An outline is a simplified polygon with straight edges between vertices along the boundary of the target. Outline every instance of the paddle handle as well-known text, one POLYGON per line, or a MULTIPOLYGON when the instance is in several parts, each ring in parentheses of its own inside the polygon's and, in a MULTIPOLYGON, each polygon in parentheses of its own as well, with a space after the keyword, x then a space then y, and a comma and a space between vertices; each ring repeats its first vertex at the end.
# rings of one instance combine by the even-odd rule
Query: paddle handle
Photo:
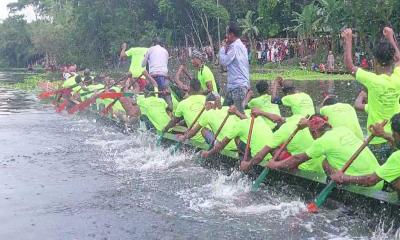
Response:
POLYGON ((204 105, 203 107, 192 123, 188 129, 189 132, 194 126, 201 116, 205 110, 205 109, 204 105))
POLYGON ((294 131, 289 137, 285 143, 279 148, 277 152, 274 156, 272 160, 272 161, 276 161, 279 157, 283 151, 290 143, 300 130, 301 130, 299 126, 294 130, 294 131))
POLYGON ((218 129, 214 136, 211 146, 213 146, 219 135, 227 121, 230 116, 229 111, 221 124, 218 129))
MULTIPOLYGON (((371 134, 357 150, 352 156, 346 163, 342 168, 340 171, 343 173, 347 172, 346 171, 351 165, 355 160, 368 145, 373 139, 375 136, 371 134)), ((384 126, 386 125, 388 121, 386 119, 383 123, 383 127, 384 126)))
POLYGON ((250 126, 248 134, 246 146, 245 150, 245 154, 243 160, 244 161, 246 162, 248 159, 248 155, 250 150, 250 146, 251 142, 253 129, 255 120, 255 116, 253 115, 252 114, 251 119, 250 126))

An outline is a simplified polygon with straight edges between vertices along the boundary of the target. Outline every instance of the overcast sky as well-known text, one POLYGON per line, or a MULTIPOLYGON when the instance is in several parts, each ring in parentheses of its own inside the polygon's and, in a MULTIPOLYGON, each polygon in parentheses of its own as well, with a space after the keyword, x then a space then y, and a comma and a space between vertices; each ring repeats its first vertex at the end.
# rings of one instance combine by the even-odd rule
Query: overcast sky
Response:
MULTIPOLYGON (((9 13, 9 9, 7 8, 7 4, 18 1, 16 0, 0 0, 0 21, 1 21, 7 18, 9 13)), ((21 12, 25 15, 26 20, 31 21, 35 19, 35 15, 32 7, 28 8, 21 12)))

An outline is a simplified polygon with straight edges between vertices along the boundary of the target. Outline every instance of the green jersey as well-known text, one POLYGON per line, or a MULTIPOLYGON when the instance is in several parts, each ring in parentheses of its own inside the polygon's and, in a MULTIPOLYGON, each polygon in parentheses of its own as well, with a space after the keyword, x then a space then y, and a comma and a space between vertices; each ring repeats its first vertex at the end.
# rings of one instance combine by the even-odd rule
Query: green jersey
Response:
MULTIPOLYGON (((265 112, 275 114, 281 116, 281 113, 278 105, 271 102, 271 96, 267 94, 254 98, 248 103, 248 107, 252 109, 257 108, 265 112)), ((271 129, 275 129, 276 123, 267 118, 263 117, 263 118, 266 122, 266 123, 271 129)))
POLYGON ((138 96, 137 101, 137 103, 140 109, 141 113, 142 114, 147 116, 150 121, 156 129, 156 130, 161 131, 165 128, 170 121, 171 120, 167 112, 167 110, 168 104, 164 101, 166 100, 153 96, 148 97, 138 96))
MULTIPOLYGON (((273 135, 270 147, 273 148, 278 148, 288 140, 290 136, 295 130, 299 122, 303 116, 301 115, 294 115, 286 119, 286 121, 278 130, 273 133, 273 135)), ((309 129, 303 129, 298 132, 294 137, 287 147, 287 151, 292 155, 303 153, 313 144, 314 140, 311 135, 309 129)), ((323 157, 317 157, 319 158, 314 158, 300 165, 298 169, 324 173, 322 166, 323 157)))
POLYGON ((362 130, 360 125, 358 119, 355 109, 351 105, 343 103, 335 103, 337 104, 322 107, 320 110, 320 114, 324 116, 328 117, 328 121, 333 128, 340 127, 346 127, 352 131, 359 139, 363 140, 364 138, 362 130))
POLYGON ((134 48, 131 48, 127 51, 125 53, 131 60, 129 71, 132 75, 134 78, 138 78, 142 74, 145 69, 146 68, 142 67, 142 62, 146 53, 148 49, 149 48, 145 48, 138 47, 134 48))
POLYGON ((208 89, 207 86, 207 82, 212 82, 213 92, 218 92, 218 91, 213 73, 212 72, 208 66, 204 65, 203 65, 201 69, 198 72, 197 77, 200 83, 201 87, 202 90, 205 91, 208 89))
MULTIPOLYGON (((363 141, 356 137, 352 131, 344 127, 336 127, 338 128, 333 128, 314 141, 310 148, 305 153, 311 158, 317 158, 322 157, 326 158, 330 165, 339 171, 347 162, 363 143, 363 141)), ((369 148, 365 148, 350 166, 345 173, 351 176, 361 176, 371 174, 379 167, 379 163, 369 148)))
POLYGON ((300 93, 296 93, 289 95, 288 95, 282 98, 282 104, 285 106, 290 107, 293 115, 298 114, 305 116, 307 115, 311 115, 315 114, 315 110, 313 102, 310 96, 307 94, 303 92, 298 92, 300 93))
POLYGON ((89 93, 90 91, 91 93, 81 97, 81 100, 86 100, 90 98, 94 95, 94 91, 99 91, 103 89, 104 89, 105 86, 102 84, 91 84, 93 85, 89 85, 86 87, 89 93))
MULTIPOLYGON (((198 122, 201 127, 210 129, 215 135, 223 121, 228 113, 228 108, 230 107, 222 107, 222 109, 214 109, 206 111, 203 113, 198 122)), ((217 138, 218 141, 222 141, 227 135, 227 134, 234 125, 235 123, 236 122, 240 120, 237 116, 231 115, 226 122, 217 138)), ((234 151, 238 150, 234 141, 230 141, 228 145, 224 148, 227 150, 234 151)))
POLYGON ((394 152, 383 165, 377 168, 375 173, 382 179, 386 181, 387 182, 391 183, 395 181, 400 178, 400 152, 399 150, 395 152, 394 152))
MULTIPOLYGON (((203 95, 192 95, 187 98, 181 101, 178 105, 176 110, 174 114, 177 117, 183 117, 188 127, 190 126, 203 108, 205 104, 205 99, 207 98, 203 95)), ((204 142, 204 138, 202 137, 200 133, 199 133, 191 139, 200 142, 204 142)))
MULTIPOLYGON (((261 118, 256 118, 254 122, 251 141, 250 143, 251 155, 254 156, 266 146, 272 146, 272 137, 273 135, 271 129, 266 125, 265 121, 261 118)), ((226 137, 233 140, 238 137, 242 142, 247 143, 248 133, 249 133, 251 120, 250 117, 246 119, 237 121, 229 130, 226 137)), ((264 159, 264 161, 259 165, 265 165, 266 161, 272 158, 271 154, 268 154, 264 159)))
MULTIPOLYGON (((356 80, 365 86, 368 90, 368 109, 367 130, 370 125, 382 122, 384 120, 390 120, 393 115, 400 112, 400 106, 399 102, 400 96, 400 67, 396 67, 392 75, 391 76, 384 74, 377 75, 377 74, 369 72, 359 68, 356 73, 356 80)), ((387 142, 385 139, 375 137, 371 142, 371 144, 379 144, 387 142)), ((391 129, 390 124, 386 124, 385 131, 391 133, 391 129)))

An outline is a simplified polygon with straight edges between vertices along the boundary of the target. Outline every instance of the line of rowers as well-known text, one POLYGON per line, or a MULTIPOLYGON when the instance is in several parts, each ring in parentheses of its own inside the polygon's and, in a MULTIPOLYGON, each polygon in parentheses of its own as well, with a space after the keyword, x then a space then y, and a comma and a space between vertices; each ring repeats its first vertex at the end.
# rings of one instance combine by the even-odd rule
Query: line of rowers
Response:
MULTIPOLYGON (((247 161, 241 161, 240 170, 247 171, 257 165, 274 169, 296 169, 318 173, 324 173, 340 184, 354 184, 380 190, 389 187, 400 192, 400 151, 393 152, 400 144, 400 53, 391 28, 385 28, 383 32, 386 40, 379 43, 375 52, 375 74, 354 66, 352 58, 352 29, 347 29, 341 34, 344 40, 345 54, 344 59, 346 67, 367 90, 367 96, 363 95, 357 99, 358 108, 368 112, 368 133, 376 136, 369 146, 364 149, 344 174, 340 170, 363 143, 364 137, 355 110, 350 104, 338 102, 336 96, 328 95, 322 103, 317 115, 312 98, 306 93, 297 90, 293 81, 286 81, 280 78, 272 82, 271 92, 267 81, 257 81, 256 88, 259 96, 255 97, 249 93, 244 103, 246 110, 242 112, 234 106, 222 106, 223 99, 212 87, 215 81, 212 72, 203 85, 196 79, 191 79, 189 86, 185 86, 185 96, 183 100, 174 97, 172 110, 164 99, 157 96, 157 84, 147 72, 143 72, 147 80, 129 77, 117 87, 113 86, 110 90, 137 93, 136 97, 119 97, 120 106, 114 110, 126 114, 126 120, 133 121, 139 119, 146 122, 146 127, 155 129, 159 133, 174 132, 173 128, 178 125, 194 126, 178 136, 179 141, 193 140, 202 143, 210 144, 210 150, 201 152, 201 157, 208 158, 224 150, 236 151, 243 160, 252 116, 255 118, 247 161), (288 140, 290 136, 299 126, 300 130, 279 157, 273 158, 275 151, 288 140), (280 113, 281 105, 290 108, 292 115, 288 117, 282 117, 280 113), (228 119, 214 142, 215 135, 227 115, 228 119), (389 124, 384 125, 384 120, 390 120, 389 124)), ((94 83, 87 85, 84 90, 102 89, 113 84, 111 79, 103 76, 96 79, 105 84, 94 83)), ((111 99, 98 100, 97 104, 105 106, 114 100, 111 99)), ((87 72, 82 82, 92 81, 87 72)))

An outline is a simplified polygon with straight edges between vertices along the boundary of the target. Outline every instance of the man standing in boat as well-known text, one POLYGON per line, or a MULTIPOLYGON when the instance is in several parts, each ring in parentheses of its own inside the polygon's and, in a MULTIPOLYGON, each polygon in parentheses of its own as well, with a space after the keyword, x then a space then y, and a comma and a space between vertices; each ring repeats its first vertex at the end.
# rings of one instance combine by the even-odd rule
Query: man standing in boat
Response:
MULTIPOLYGON (((386 39, 378 44, 374 52, 375 62, 375 73, 367 71, 361 68, 356 67, 353 63, 352 52, 352 40, 353 38, 352 29, 347 29, 343 31, 342 35, 344 42, 344 62, 348 71, 352 73, 358 81, 366 87, 368 92, 368 113, 367 126, 371 126, 384 120, 389 120, 395 114, 400 112, 400 106, 399 102, 400 96, 400 53, 394 35, 393 30, 386 26, 382 32, 386 39)), ((384 163, 391 153, 391 149, 387 141, 383 138, 376 137, 371 141, 370 148, 378 158, 380 163, 384 163)), ((390 132, 391 130, 389 125, 385 125, 385 131, 390 132)))
POLYGON ((148 63, 149 72, 150 76, 155 79, 157 84, 159 93, 159 97, 164 99, 167 103, 169 112, 173 110, 173 106, 172 99, 169 88, 168 71, 168 67, 169 53, 165 48, 161 46, 161 42, 160 38, 156 37, 153 42, 153 46, 149 48, 145 55, 141 66, 145 68, 148 63))
POLYGON ((244 101, 250 87, 250 80, 248 53, 245 46, 240 39, 240 31, 236 24, 230 24, 227 28, 227 35, 219 52, 219 58, 220 62, 223 66, 227 67, 227 82, 226 97, 224 103, 225 106, 235 105, 238 111, 244 113, 244 101))

